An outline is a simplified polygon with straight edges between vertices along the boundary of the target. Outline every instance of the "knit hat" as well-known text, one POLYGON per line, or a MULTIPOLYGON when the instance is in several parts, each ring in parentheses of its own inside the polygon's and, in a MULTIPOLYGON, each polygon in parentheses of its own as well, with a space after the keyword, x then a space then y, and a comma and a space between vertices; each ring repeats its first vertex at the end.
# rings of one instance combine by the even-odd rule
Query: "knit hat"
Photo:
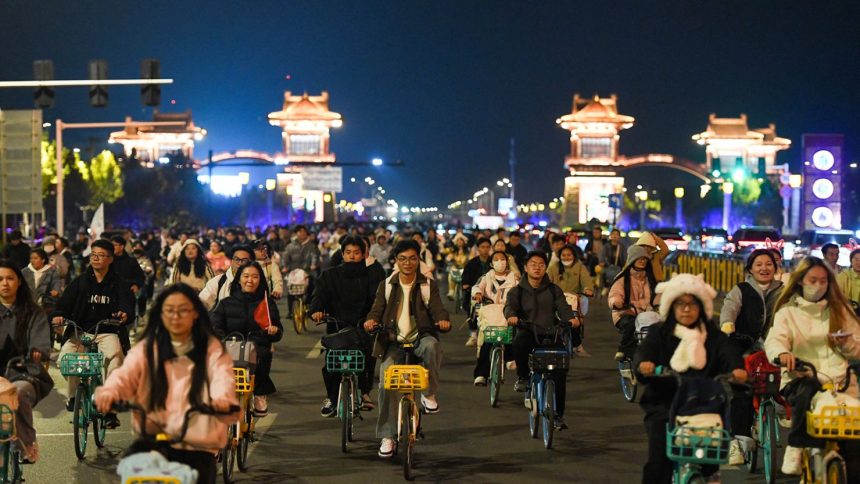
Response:
POLYGON ((644 232, 636 242, 636 246, 645 246, 656 247, 657 243, 655 238, 653 234, 649 232, 644 232))
POLYGON ((643 257, 651 259, 651 255, 649 251, 645 248, 637 245, 630 246, 627 251, 627 259, 624 267, 620 273, 619 271, 618 277, 627 269, 633 265, 635 261, 643 257))
POLYGON ((660 303, 659 312, 664 321, 666 320, 673 303, 679 297, 686 294, 695 296, 703 305, 705 313, 708 319, 712 318, 714 309, 714 300, 718 293, 708 284, 704 280, 703 275, 684 274, 676 275, 666 282, 661 283, 656 286, 655 293, 661 296, 660 303))

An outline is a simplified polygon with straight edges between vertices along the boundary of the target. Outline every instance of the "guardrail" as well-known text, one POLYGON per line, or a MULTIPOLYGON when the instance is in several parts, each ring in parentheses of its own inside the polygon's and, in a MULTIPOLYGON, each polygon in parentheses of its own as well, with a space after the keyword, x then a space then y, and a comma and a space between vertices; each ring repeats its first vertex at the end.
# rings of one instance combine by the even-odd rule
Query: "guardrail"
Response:
POLYGON ((666 271, 670 274, 681 273, 702 274, 705 281, 721 294, 726 294, 736 285, 744 280, 744 260, 736 256, 721 254, 677 251, 670 255, 664 263, 666 271))

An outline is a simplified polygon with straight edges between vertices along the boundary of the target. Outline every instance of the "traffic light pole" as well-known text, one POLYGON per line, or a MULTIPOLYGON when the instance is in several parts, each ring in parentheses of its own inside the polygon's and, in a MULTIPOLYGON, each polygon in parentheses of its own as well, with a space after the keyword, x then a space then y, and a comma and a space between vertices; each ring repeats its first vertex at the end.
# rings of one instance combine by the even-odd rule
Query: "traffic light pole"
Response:
POLYGON ((56 119, 56 162, 57 184, 56 194, 57 226, 57 230, 60 235, 64 235, 64 188, 63 157, 62 153, 63 147, 63 139, 62 135, 64 129, 90 129, 124 127, 147 127, 170 126, 185 126, 186 122, 112 122, 90 123, 65 123, 60 119, 56 119))

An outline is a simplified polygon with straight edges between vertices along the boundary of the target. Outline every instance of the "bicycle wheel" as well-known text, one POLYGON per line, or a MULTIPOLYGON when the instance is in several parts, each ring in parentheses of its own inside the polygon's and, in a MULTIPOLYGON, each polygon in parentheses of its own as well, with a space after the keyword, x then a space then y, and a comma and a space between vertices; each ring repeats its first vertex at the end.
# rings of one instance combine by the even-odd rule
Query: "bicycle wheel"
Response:
MULTIPOLYGON (((244 413, 244 421, 246 425, 246 431, 241 433, 237 440, 236 459, 237 466, 242 472, 247 471, 247 460, 251 438, 251 432, 253 416, 253 410, 249 404, 244 413)), ((239 427, 237 430, 241 430, 239 427)))
POLYGON ((502 380, 502 366, 503 364, 500 349, 494 345, 491 353, 490 362, 490 379, 489 383, 490 399, 490 404, 492 408, 497 406, 502 380))
MULTIPOLYGON (((106 426, 104 420, 105 416, 99 413, 93 406, 90 411, 93 416, 92 420, 94 441, 98 448, 103 448, 105 444, 106 432, 106 426)), ((90 403, 94 406, 94 401, 90 403)))
POLYGON ((75 393, 75 400, 73 412, 73 428, 75 451, 77 458, 80 460, 84 459, 87 445, 87 433, 89 425, 91 402, 85 384, 79 384, 75 393))
POLYGON ((530 436, 533 438, 537 438, 539 422, 538 397, 538 386, 536 382, 532 380, 527 397, 529 401, 529 426, 530 436))
MULTIPOLYGON (((22 466, 23 459, 21 454, 19 450, 13 450, 9 453, 10 457, 10 461, 9 465, 10 469, 7 475, 11 476, 11 480, 9 482, 15 483, 19 483, 24 481, 23 476, 23 464, 22 466)), ((4 477, 4 483, 5 481, 5 475, 4 477)))
POLYGON ((459 313, 461 311, 462 301, 462 294, 463 296, 462 286, 458 283, 455 289, 455 296, 454 300, 455 308, 455 313, 459 313))
POLYGON ((222 476, 225 484, 231 484, 233 481, 233 475, 235 456, 235 452, 236 450, 234 446, 235 437, 237 436, 238 424, 233 424, 229 426, 228 441, 223 450, 222 451, 221 461, 222 465, 222 476))
POLYGON ((768 484, 774 484, 777 472, 777 455, 776 448, 778 444, 777 431, 777 419, 775 413, 775 408, 773 404, 768 404, 764 409, 761 425, 763 426, 761 445, 763 452, 765 479, 768 484))
POLYGON ((361 399, 357 390, 355 377, 353 375, 350 380, 350 394, 349 403, 352 411, 348 428, 348 433, 347 437, 349 442, 354 442, 354 426, 356 418, 360 418, 361 403, 361 399))
POLYGON ((415 478, 412 471, 413 465, 413 450, 415 438, 414 419, 414 414, 415 410, 412 402, 406 399, 401 399, 402 410, 401 435, 400 444, 403 445, 403 462, 404 478, 410 481, 415 478))
POLYGON ((840 457, 831 459, 827 464, 825 480, 826 484, 847 484, 847 473, 844 460, 840 457))
POLYGON ((618 367, 622 392, 625 398, 629 402, 634 402, 637 392, 637 382, 636 382, 632 372, 631 361, 626 359, 618 363, 618 367))
POLYGON ((547 379, 544 386, 543 406, 542 413, 543 441, 546 449, 551 449, 553 440, 555 416, 555 382, 551 379, 547 379))
POLYGON ((292 304, 292 308, 293 326, 296 334, 301 334, 304 328, 302 319, 303 309, 303 303, 302 296, 292 296, 293 299, 292 304))
POLYGON ((349 435, 349 428, 351 424, 351 420, 353 409, 351 408, 353 405, 351 394, 351 387, 349 379, 345 378, 341 382, 339 387, 337 412, 341 422, 341 449, 344 454, 348 451, 349 435))

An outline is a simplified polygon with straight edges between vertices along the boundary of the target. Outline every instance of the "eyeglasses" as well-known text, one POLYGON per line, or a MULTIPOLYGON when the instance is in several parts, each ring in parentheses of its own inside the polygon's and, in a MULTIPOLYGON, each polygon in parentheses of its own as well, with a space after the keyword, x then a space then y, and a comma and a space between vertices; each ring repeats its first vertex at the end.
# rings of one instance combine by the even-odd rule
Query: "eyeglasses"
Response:
POLYGON ((233 257, 232 260, 234 263, 239 264, 245 264, 250 262, 252 260, 249 258, 243 258, 233 257))
POLYGON ((542 262, 540 262, 534 263, 530 262, 527 264, 526 265, 533 268, 545 268, 546 266, 547 265, 542 262))
POLYGON ((414 264, 418 262, 418 258, 416 257, 397 257, 396 259, 398 263, 404 264, 408 263, 410 264, 414 264))
POLYGON ((112 256, 108 254, 96 253, 91 253, 90 256, 91 259, 98 260, 105 259, 110 257, 112 256))
POLYGON ((671 305, 676 309, 684 310, 688 310, 698 306, 695 301, 683 301, 677 300, 671 305))
POLYGON ((164 308, 161 312, 163 318, 178 317, 183 318, 191 314, 194 310, 191 308, 169 309, 164 308))

